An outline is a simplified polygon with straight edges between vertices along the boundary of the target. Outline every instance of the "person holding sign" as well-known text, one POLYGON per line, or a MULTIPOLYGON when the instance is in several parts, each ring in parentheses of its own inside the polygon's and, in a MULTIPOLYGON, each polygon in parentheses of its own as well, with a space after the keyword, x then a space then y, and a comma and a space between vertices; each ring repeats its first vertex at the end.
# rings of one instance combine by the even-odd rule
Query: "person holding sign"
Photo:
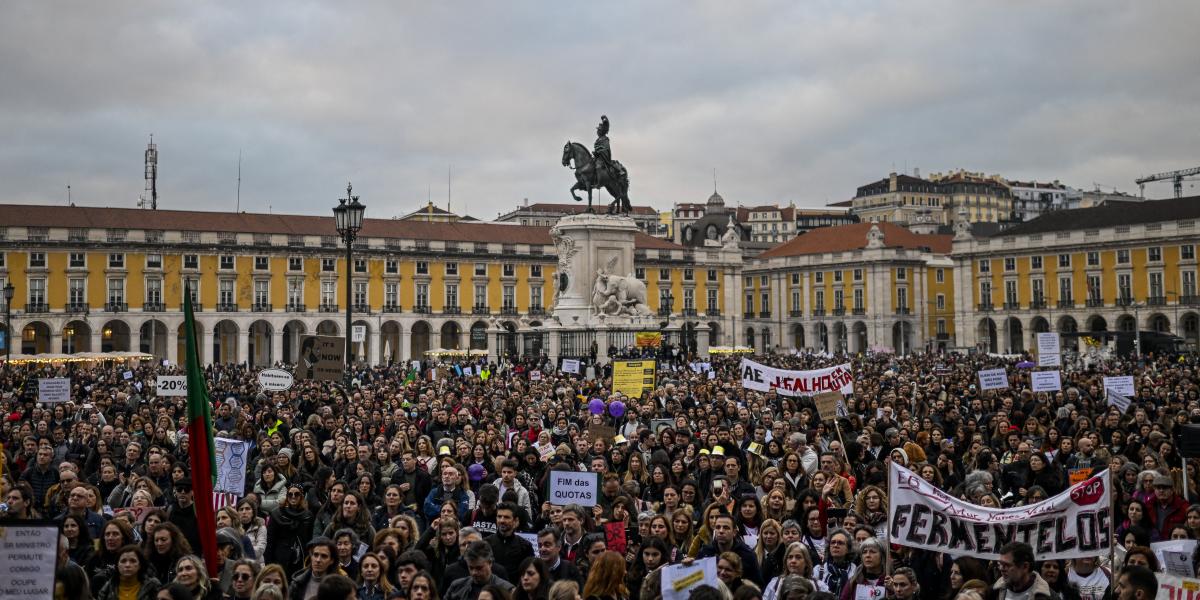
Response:
POLYGON ((881 600, 886 592, 880 588, 884 588, 888 577, 885 570, 885 546, 875 538, 868 538, 859 544, 860 566, 843 589, 839 600, 881 600))

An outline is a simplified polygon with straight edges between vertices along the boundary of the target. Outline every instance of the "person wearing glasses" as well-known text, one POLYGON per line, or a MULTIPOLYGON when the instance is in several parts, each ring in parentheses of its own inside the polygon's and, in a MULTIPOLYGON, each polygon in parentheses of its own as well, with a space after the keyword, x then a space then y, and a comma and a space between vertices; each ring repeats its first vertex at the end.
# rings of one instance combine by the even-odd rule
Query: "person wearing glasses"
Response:
POLYGON ((267 545, 264 555, 264 562, 268 564, 282 565, 289 576, 293 576, 302 568, 305 557, 304 546, 311 534, 314 518, 308 508, 303 485, 291 481, 287 488, 283 502, 272 512, 267 528, 267 545))
POLYGON ((260 571, 259 563, 252 559, 241 558, 235 561, 233 565, 229 589, 223 596, 223 600, 248 600, 252 597, 254 590, 254 583, 260 571))

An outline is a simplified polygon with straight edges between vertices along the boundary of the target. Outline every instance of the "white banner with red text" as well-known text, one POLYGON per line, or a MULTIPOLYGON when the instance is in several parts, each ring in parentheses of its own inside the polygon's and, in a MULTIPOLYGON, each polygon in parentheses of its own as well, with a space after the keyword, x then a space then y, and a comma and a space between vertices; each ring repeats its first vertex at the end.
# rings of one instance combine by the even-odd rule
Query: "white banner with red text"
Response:
POLYGON ((999 560, 999 548, 1010 542, 1017 541, 1030 544, 1039 560, 1072 558, 1107 555, 1113 535, 1113 521, 1111 511, 1111 493, 1107 470, 1096 474, 1053 497, 1035 504, 1004 509, 996 509, 973 505, 950 495, 897 463, 891 463, 888 529, 889 543, 987 560, 999 560))
POLYGON ((839 392, 843 394, 853 394, 853 379, 850 363, 827 368, 807 371, 778 369, 743 358, 740 369, 744 388, 759 391, 775 391, 784 396, 812 396, 824 392, 839 392))

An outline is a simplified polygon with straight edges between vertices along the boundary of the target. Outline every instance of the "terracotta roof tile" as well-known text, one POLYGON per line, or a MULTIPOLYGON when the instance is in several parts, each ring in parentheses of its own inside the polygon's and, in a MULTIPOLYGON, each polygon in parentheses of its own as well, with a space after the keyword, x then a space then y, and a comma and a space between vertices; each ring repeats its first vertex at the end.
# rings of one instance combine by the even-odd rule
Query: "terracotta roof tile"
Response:
MULTIPOLYGON (((811 230, 760 254, 759 258, 785 257, 855 250, 867 248, 867 234, 873 223, 856 223, 847 225, 823 227, 811 230)), ((935 253, 948 254, 951 250, 952 235, 915 234, 903 227, 889 223, 877 223, 884 234, 884 243, 886 247, 897 247, 913 249, 928 247, 935 253)))

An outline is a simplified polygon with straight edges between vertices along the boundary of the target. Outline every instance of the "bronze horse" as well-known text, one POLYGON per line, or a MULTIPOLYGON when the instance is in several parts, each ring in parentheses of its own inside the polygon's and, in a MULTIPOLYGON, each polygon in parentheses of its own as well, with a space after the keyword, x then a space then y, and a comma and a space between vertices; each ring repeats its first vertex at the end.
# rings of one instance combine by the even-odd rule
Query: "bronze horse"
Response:
POLYGON ((606 166, 597 168, 596 162, 587 147, 580 143, 568 141, 564 146, 561 165, 574 168, 577 183, 570 189, 572 197, 579 203, 583 199, 575 194, 576 190, 588 191, 588 213, 594 212, 592 206, 592 189, 604 188, 614 199, 609 205, 608 214, 628 214, 632 209, 628 194, 629 181, 627 173, 622 165, 617 161, 612 161, 611 168, 606 166))

